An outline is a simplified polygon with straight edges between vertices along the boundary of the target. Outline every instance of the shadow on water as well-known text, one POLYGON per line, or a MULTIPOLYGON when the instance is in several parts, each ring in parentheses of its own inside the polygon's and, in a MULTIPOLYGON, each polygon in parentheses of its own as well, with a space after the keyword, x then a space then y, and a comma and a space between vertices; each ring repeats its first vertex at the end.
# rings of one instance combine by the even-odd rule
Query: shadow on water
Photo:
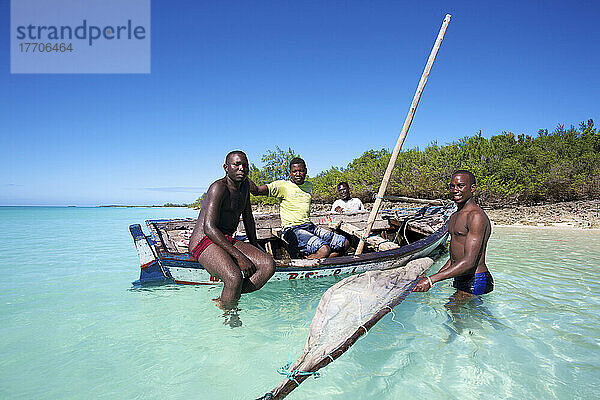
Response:
POLYGON ((133 292, 155 292, 173 290, 181 290, 184 286, 173 283, 156 283, 154 284, 150 283, 146 283, 142 285, 134 284, 126 290, 133 292))

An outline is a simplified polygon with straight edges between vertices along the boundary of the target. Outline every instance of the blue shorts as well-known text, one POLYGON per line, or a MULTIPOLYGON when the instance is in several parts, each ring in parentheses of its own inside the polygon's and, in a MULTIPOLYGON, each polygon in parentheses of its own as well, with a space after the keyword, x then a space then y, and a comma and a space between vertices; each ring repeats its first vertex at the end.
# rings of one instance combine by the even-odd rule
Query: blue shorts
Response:
POLYGON ((323 228, 318 227, 312 223, 306 223, 299 225, 293 226, 285 229, 283 233, 283 238, 288 242, 288 250, 291 256, 296 256, 300 254, 306 255, 315 254, 323 245, 329 245, 333 252, 343 250, 346 238, 343 236, 323 228))
POLYGON ((488 293, 493 291, 493 280, 492 276, 488 271, 484 272, 458 276, 454 278, 453 287, 459 290, 475 295, 479 295, 488 293))

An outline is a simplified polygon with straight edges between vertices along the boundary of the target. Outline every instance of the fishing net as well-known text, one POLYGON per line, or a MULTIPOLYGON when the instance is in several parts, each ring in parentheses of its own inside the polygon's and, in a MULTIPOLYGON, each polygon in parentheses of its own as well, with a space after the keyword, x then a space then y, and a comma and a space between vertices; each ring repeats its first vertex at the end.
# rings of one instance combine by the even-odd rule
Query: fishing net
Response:
POLYGON ((302 354, 284 373, 288 376, 277 387, 260 399, 282 399, 308 377, 340 356, 378 321, 410 293, 417 279, 431 267, 433 260, 429 258, 419 258, 400 268, 378 271, 369 271, 362 274, 348 277, 329 288, 321 298, 310 326, 307 340, 302 354))

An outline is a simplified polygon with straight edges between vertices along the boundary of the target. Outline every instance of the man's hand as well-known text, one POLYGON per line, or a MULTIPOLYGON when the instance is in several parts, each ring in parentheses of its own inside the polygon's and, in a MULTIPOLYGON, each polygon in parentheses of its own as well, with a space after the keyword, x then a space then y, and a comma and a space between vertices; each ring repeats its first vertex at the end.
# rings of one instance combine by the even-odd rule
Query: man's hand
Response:
POLYGON ((426 277, 419 280, 419 281, 415 286, 413 289, 413 292, 425 292, 429 290, 432 286, 430 283, 430 279, 426 277))
POLYGON ((255 265, 244 255, 242 254, 236 258, 237 263, 241 270, 244 278, 248 278, 256 272, 256 268, 255 265))
POLYGON ((333 210, 339 213, 343 213, 344 209, 340 206, 338 206, 333 210))

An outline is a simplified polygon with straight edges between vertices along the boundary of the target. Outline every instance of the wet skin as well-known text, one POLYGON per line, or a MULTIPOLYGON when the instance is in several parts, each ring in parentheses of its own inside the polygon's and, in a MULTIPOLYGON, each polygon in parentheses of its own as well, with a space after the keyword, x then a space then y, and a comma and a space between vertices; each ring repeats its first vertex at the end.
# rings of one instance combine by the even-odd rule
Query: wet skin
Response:
POLYGON ((214 182, 208 190, 190 240, 189 249, 190 255, 197 244, 206 236, 213 242, 198 256, 198 262, 212 275, 224 282, 224 287, 217 304, 220 308, 231 309, 236 306, 241 294, 260 289, 274 273, 275 267, 272 257, 259 249, 256 236, 256 230, 249 199, 248 161, 244 154, 233 153, 228 158, 224 166, 226 176, 214 182), (246 234, 250 243, 239 241, 232 245, 223 235, 232 236, 238 225, 241 214, 246 234))
MULTIPOLYGON (((416 285, 413 291, 422 292, 428 291, 435 282, 461 275, 484 272, 488 270, 485 261, 485 254, 487 243, 491 233, 491 223, 484 211, 475 203, 473 196, 476 187, 467 174, 454 174, 450 184, 450 192, 453 200, 459 209, 449 218, 449 231, 451 235, 450 248, 450 257, 447 263, 442 267, 438 273, 432 275, 428 278, 422 278, 416 285)), ((455 301, 453 305, 458 305, 472 298, 472 294, 458 290, 453 296, 455 301)))

